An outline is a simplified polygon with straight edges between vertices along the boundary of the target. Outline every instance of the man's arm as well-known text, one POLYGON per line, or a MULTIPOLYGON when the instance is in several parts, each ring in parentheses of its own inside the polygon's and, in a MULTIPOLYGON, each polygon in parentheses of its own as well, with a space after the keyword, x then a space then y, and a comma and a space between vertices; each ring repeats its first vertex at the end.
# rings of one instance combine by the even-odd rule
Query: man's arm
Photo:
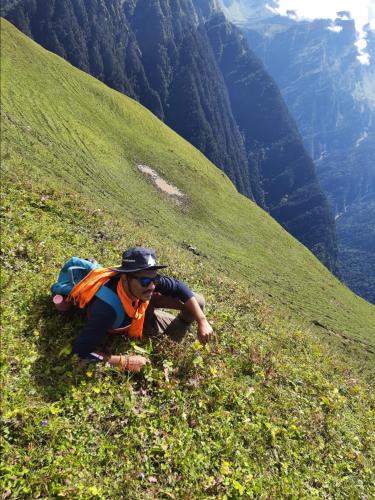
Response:
POLYGON ((95 351, 103 341, 107 332, 111 327, 116 317, 116 313, 112 307, 98 298, 95 298, 93 302, 89 305, 89 317, 85 325, 79 334, 73 345, 73 352, 78 355, 82 359, 86 359, 94 361, 101 361, 101 359, 97 356, 95 351))
POLYGON ((160 292, 164 295, 169 295, 178 297, 183 304, 182 311, 182 316, 188 317, 190 321, 197 321, 198 329, 198 337, 200 342, 204 345, 210 340, 213 334, 213 330, 206 318, 203 311, 193 293, 185 283, 165 276, 160 276, 160 280, 155 290, 156 292, 160 292))
POLYGON ((184 307, 184 313, 185 311, 197 322, 198 330, 198 338, 201 344, 205 345, 211 338, 213 334, 213 330, 199 304, 196 298, 193 295, 190 299, 185 302, 184 307))
POLYGON ((139 372, 145 365, 148 361, 145 357, 138 355, 117 355, 105 354, 97 351, 97 349, 104 339, 107 331, 111 328, 116 316, 114 309, 108 304, 96 298, 90 306, 90 310, 89 319, 76 340, 73 345, 73 352, 79 356, 83 361, 94 362, 107 362, 111 365, 125 371, 139 372))

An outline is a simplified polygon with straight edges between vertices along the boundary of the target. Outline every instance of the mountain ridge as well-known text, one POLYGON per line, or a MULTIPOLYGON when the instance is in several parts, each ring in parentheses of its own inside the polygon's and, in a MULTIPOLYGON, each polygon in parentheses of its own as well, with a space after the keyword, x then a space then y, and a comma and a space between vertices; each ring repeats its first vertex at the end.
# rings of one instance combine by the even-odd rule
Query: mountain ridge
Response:
POLYGON ((329 209, 317 183, 315 177, 315 167, 302 145, 302 139, 272 77, 264 77, 262 63, 247 50, 245 38, 235 26, 227 23, 224 14, 220 13, 207 22, 207 29, 227 86, 234 115, 244 137, 250 168, 250 178, 261 179, 262 189, 257 188, 256 180, 251 186, 258 205, 264 208, 292 234, 309 248, 314 248, 314 241, 324 241, 320 252, 324 252, 323 247, 327 248, 323 262, 329 262, 328 269, 335 270, 336 255, 335 251, 334 224, 329 214, 329 209), (252 117, 252 104, 246 102, 249 94, 254 100, 261 103, 262 114, 252 117), (330 231, 322 231, 322 227, 331 227, 330 231), (261 99, 266 94, 268 99, 261 99))
MULTIPOLYGON (((274 124, 282 122, 286 130, 283 136, 276 136, 272 142, 272 127, 264 127, 259 141, 243 140, 247 125, 237 123, 232 106, 233 97, 228 95, 218 56, 224 45, 214 52, 207 31, 208 19, 217 14, 217 5, 213 2, 184 0, 180 2, 163 0, 155 2, 140 0, 136 2, 85 2, 81 0, 65 0, 59 3, 58 16, 56 2, 49 2, 45 9, 45 0, 26 0, 3 11, 11 21, 47 48, 61 55, 114 88, 136 98, 201 151, 227 174, 243 194, 255 199, 267 209, 296 237, 310 248, 332 271, 336 271, 337 250, 333 216, 317 182, 315 173, 290 116, 284 117, 287 111, 275 86, 270 84, 262 66, 257 65, 258 83, 264 79, 268 94, 263 96, 261 92, 245 94, 243 106, 248 110, 249 119, 260 123, 264 122, 264 114, 258 104, 258 99, 274 101, 277 111, 269 119, 274 124), (279 163, 286 166, 282 181, 270 182, 270 172, 277 171, 279 163), (293 180, 301 170, 306 173, 305 188, 299 191, 293 180), (289 135, 289 158, 282 148, 285 135, 289 135), (273 194, 265 194, 270 186, 273 194), (265 148, 270 148, 273 154, 268 154, 265 148), (277 193, 282 186, 284 193, 277 193)), ((243 41, 237 45, 243 50, 250 51, 243 41)), ((232 29, 232 38, 240 36, 232 29)))
POLYGON ((343 281, 352 289, 372 303, 375 303, 375 262, 373 257, 375 249, 375 235, 373 221, 375 217, 375 174, 373 158, 375 154, 374 97, 375 79, 374 75, 375 33, 366 27, 367 52, 369 56, 369 65, 361 64, 358 59, 357 36, 355 22, 348 16, 338 12, 336 20, 323 19, 311 21, 279 16, 267 10, 261 10, 266 2, 259 0, 244 3, 240 0, 225 2, 224 9, 229 17, 242 29, 251 46, 277 83, 299 127, 306 149, 314 161, 320 184, 327 197, 335 217, 338 241, 338 264, 343 281), (262 13, 257 19, 251 18, 249 7, 262 13))

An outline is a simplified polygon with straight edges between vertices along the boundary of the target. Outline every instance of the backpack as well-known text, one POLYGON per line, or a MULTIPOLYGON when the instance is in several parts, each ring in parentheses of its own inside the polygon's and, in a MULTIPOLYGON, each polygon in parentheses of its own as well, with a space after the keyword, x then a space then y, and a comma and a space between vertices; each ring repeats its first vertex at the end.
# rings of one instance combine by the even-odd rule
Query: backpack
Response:
POLYGON ((60 271, 57 281, 51 287, 52 294, 56 295, 57 294, 68 296, 76 284, 80 282, 91 270, 96 269, 102 266, 96 262, 92 262, 83 258, 73 257, 66 261, 60 271))
MULTIPOLYGON (((90 261, 79 257, 73 257, 66 261, 61 269, 57 280, 51 287, 51 291, 53 295, 59 295, 68 296, 73 289, 75 285, 88 275, 91 270, 102 267, 99 263, 90 261)), ((98 291, 95 296, 107 303, 116 311, 116 318, 112 327, 115 329, 119 327, 122 323, 125 315, 123 307, 119 298, 116 293, 104 285, 98 291)))

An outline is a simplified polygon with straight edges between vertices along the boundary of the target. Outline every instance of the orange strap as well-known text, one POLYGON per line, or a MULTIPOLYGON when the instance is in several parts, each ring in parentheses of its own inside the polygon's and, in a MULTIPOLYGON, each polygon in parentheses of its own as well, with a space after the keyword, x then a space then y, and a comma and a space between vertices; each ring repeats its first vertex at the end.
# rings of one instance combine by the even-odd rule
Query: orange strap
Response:
MULTIPOLYGON (((108 268, 100 268, 93 270, 82 280, 75 286, 68 297, 68 299, 79 305, 80 308, 84 308, 93 298, 98 291, 106 282, 110 278, 115 276, 119 273, 108 268)), ((139 300, 132 301, 123 288, 122 281, 120 278, 117 286, 117 293, 127 316, 131 318, 132 322, 128 333, 130 337, 142 338, 142 336, 145 313, 150 301, 143 302, 139 300)))
POLYGON ((123 290, 122 280, 120 279, 117 286, 117 292, 126 313, 132 320, 132 322, 128 334, 130 337, 141 338, 142 336, 144 320, 145 320, 145 313, 147 308, 149 304, 149 301, 143 302, 137 299, 134 303, 126 293, 124 289, 123 290))
POLYGON ((117 275, 118 273, 107 268, 101 268, 97 269, 94 269, 84 278, 78 283, 75 286, 68 297, 69 302, 71 300, 75 304, 79 305, 80 308, 84 308, 93 298, 100 288, 108 279, 117 275))

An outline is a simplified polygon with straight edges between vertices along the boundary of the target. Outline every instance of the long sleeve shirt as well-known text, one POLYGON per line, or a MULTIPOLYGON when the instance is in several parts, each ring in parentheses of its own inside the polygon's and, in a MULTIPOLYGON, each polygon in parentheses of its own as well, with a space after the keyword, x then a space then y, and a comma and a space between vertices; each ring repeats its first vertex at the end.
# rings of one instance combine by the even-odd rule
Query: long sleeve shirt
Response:
MULTIPOLYGON (((81 358, 85 358, 94 360, 98 360, 98 355, 94 352, 102 342, 108 330, 110 330, 116 318, 116 313, 112 306, 95 296, 88 306, 88 319, 73 345, 73 352, 77 354, 81 358)), ((176 297, 184 303, 194 295, 185 283, 166 276, 159 276, 159 280, 155 288, 154 292, 166 296, 176 297)), ((116 276, 108 281, 105 285, 117 294, 117 285, 120 277, 116 276)), ((119 328, 123 328, 130 325, 132 320, 125 312, 125 317, 119 328)))

